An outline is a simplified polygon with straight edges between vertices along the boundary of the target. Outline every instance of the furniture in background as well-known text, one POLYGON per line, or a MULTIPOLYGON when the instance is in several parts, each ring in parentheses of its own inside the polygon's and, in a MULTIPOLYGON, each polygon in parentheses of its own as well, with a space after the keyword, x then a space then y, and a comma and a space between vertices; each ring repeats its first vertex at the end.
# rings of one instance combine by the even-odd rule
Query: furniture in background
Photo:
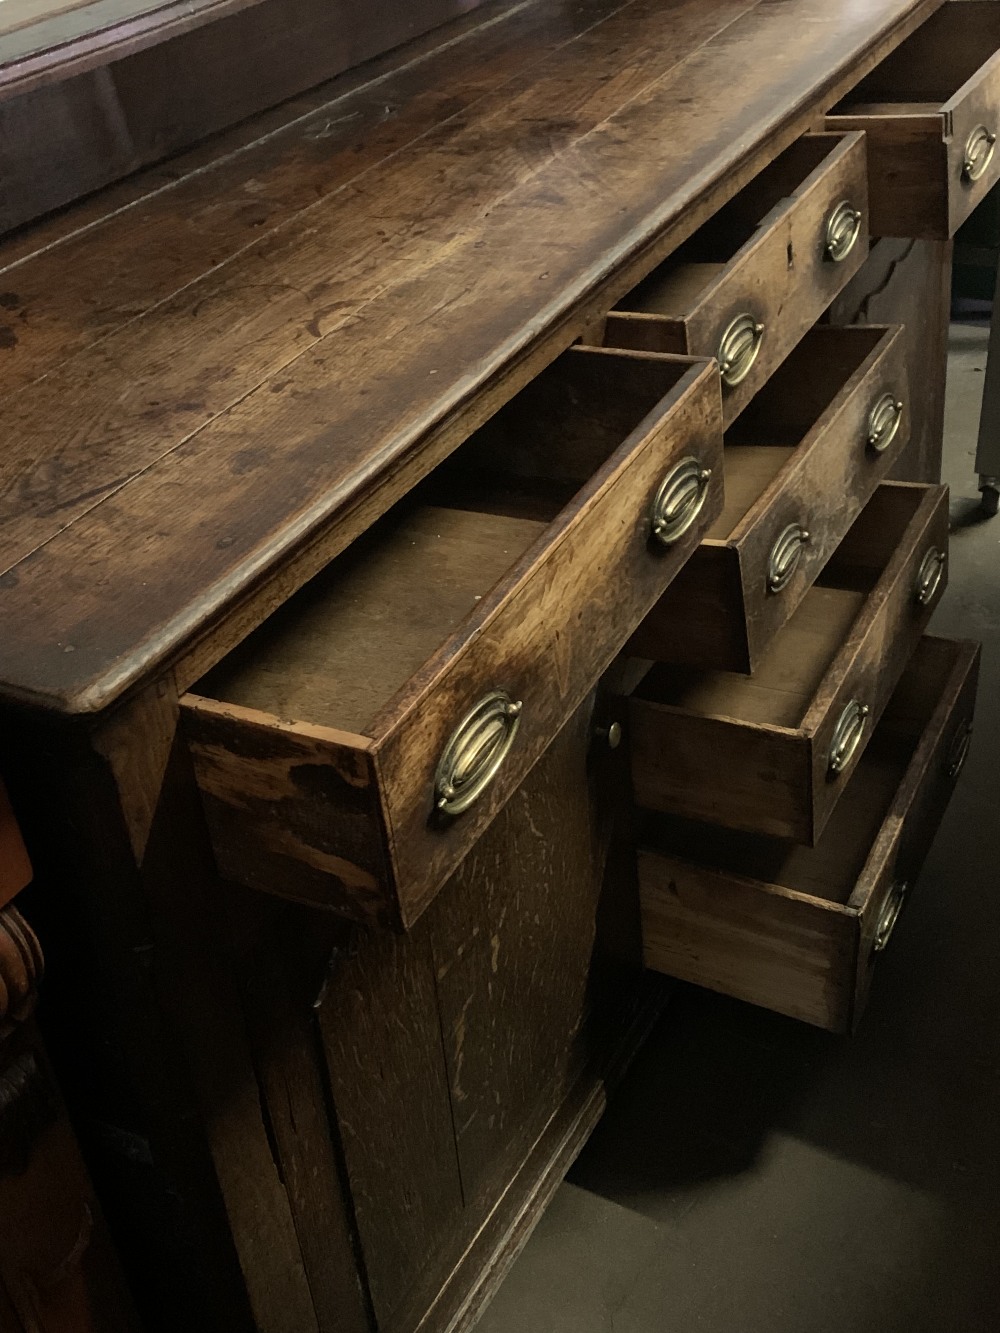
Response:
POLYGON ((0 782, 0 1327, 4 1333, 135 1333, 135 1317, 97 1200, 86 1172, 34 1018, 44 959, 37 937, 16 903, 31 879, 31 867, 4 786, 0 782))

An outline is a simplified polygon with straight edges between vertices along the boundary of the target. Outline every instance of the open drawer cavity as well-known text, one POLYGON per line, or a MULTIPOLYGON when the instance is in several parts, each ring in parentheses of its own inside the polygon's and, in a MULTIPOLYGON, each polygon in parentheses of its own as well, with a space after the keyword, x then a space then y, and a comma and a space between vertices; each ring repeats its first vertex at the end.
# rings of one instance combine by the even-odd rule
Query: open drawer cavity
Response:
POLYGON ((718 383, 711 363, 638 353, 571 349, 521 392, 423 483, 223 661, 182 702, 185 723, 220 872, 238 882, 356 916, 407 926, 418 916, 591 688, 689 554, 721 507, 721 420, 718 383))
POLYGON ((996 137, 1000 129, 1000 8, 991 0, 953 0, 945 4, 830 111, 826 126, 839 131, 864 130, 868 142, 871 235, 946 239, 952 236, 1000 177, 1000 154, 996 150, 996 137))
POLYGON ((674 813, 736 829, 788 838, 812 845, 821 834, 946 583, 948 517, 946 488, 904 483, 882 483, 783 629, 774 637, 754 676, 658 664, 652 668, 627 702, 636 803, 644 808, 674 813))
POLYGON ((666 816, 651 816, 642 831, 639 867, 644 956, 648 967, 835 1031, 852 1031, 864 1008, 876 961, 889 944, 968 751, 979 662, 979 645, 925 637, 919 644, 821 838, 814 848, 727 831, 666 816))
POLYGON ((864 144, 860 134, 805 136, 778 157, 634 290, 607 317, 600 337, 604 344, 718 358, 720 363, 725 421, 731 422, 856 272, 867 254, 867 190, 864 144))
POLYGON ((756 671, 772 638, 788 621, 905 444, 909 434, 904 336, 901 327, 858 326, 842 328, 820 325, 810 331, 724 436, 725 505, 692 557, 639 628, 628 647, 635 655, 658 661, 739 672, 756 671))

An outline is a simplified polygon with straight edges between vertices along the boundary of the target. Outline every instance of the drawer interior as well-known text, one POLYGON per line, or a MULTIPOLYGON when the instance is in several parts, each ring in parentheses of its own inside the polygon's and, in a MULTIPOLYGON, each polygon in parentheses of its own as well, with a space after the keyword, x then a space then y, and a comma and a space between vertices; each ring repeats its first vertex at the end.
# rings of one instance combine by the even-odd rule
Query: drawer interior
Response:
POLYGON ((740 250, 749 243, 772 211, 790 197, 823 162, 839 139, 832 135, 816 135, 796 141, 690 237, 686 242, 614 307, 622 311, 659 314, 676 319, 684 318, 695 308, 718 276, 740 250))
POLYGON ((848 329, 818 326, 811 331, 759 391, 725 434, 725 498, 723 510, 706 534, 710 539, 727 540, 856 372, 860 370, 884 337, 884 329, 860 326, 848 329))
POLYGON ((457 632, 492 590, 515 577, 551 524, 645 420, 690 369, 689 363, 639 355, 573 350, 520 393, 417 488, 279 610, 197 685, 198 694, 276 715, 363 735, 378 728, 378 718, 408 681, 457 632))
POLYGON ((792 616, 766 650, 754 676, 660 664, 649 670, 635 696, 651 703, 681 708, 696 714, 791 729, 801 726, 823 679, 869 595, 886 568, 924 496, 921 488, 879 487, 792 616))
POLYGON ((722 872, 799 892, 824 901, 847 905, 922 736, 942 698, 955 665, 957 646, 947 640, 922 639, 815 847, 808 847, 789 841, 742 833, 662 814, 644 815, 642 843, 722 872))
POLYGON ((930 18, 856 86, 830 113, 834 115, 915 116, 937 113, 976 75, 982 64, 1000 48, 1000 13, 994 0, 954 0, 940 7, 930 18))

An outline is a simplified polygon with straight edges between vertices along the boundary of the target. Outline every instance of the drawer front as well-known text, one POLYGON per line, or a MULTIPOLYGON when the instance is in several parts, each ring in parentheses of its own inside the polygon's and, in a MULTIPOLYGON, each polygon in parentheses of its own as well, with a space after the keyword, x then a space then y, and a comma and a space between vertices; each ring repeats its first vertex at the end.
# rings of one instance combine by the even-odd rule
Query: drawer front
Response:
POLYGON ((853 1031, 864 1009, 878 958, 888 945, 908 891, 930 845, 958 776, 971 725, 979 656, 978 645, 925 638, 890 705, 890 714, 911 684, 923 678, 936 697, 924 701, 907 762, 880 733, 881 753, 859 771, 841 818, 816 849, 787 849, 766 839, 714 835, 710 829, 672 820, 647 830, 646 845, 638 852, 644 959, 647 967, 834 1031, 853 1031))
POLYGON ((1000 20, 993 0, 955 0, 945 4, 827 117, 827 128, 838 131, 862 130, 868 139, 871 236, 908 237, 945 240, 951 237, 1000 178, 1000 153, 994 143, 1000 131, 1000 20))
POLYGON ((933 671, 946 679, 931 720, 922 736, 895 801, 849 905, 860 913, 861 931, 852 1020, 856 1024, 865 1007, 878 959, 890 944, 901 916, 913 896, 916 880, 963 769, 971 745, 981 652, 980 644, 927 637, 923 639, 892 703, 896 706, 908 680, 933 671))
POLYGON ((836 672, 828 674, 804 725, 814 738, 811 749, 813 805, 810 822, 814 837, 821 831, 860 757, 947 584, 947 561, 937 565, 933 555, 947 553, 949 529, 948 493, 945 487, 927 487, 925 498, 907 531, 857 630, 840 655, 836 672), (856 704, 867 710, 861 722, 860 738, 855 745, 848 721, 856 704), (844 762, 833 771, 838 735, 846 736, 843 750, 844 762))
POLYGON ((741 249, 680 320, 620 310, 609 314, 603 340, 610 345, 681 351, 689 355, 717 357, 723 367, 723 412, 727 426, 735 418, 862 265, 867 254, 867 183, 865 145, 861 135, 850 134, 830 140, 834 145, 824 161, 785 202, 773 209, 750 243, 741 249), (846 202, 861 215, 858 236, 845 259, 832 262, 827 248, 828 230, 838 207, 846 202), (729 383, 724 369, 748 338, 757 346, 749 370, 736 383, 729 383))
POLYGON ((722 491, 722 443, 718 380, 710 363, 700 370, 656 434, 622 464, 617 473, 585 506, 502 604, 484 607, 481 628, 469 640, 444 647, 423 687, 378 751, 378 765, 405 920, 415 918, 497 813, 698 544, 703 529, 720 511, 722 491), (457 721, 481 698, 499 687, 521 704, 517 734, 502 769, 474 806, 452 820, 434 818, 435 772, 457 721), (651 535, 650 514, 663 479, 688 457, 712 472, 704 505, 694 525, 666 547, 651 535))
POLYGON ((787 621, 909 439, 907 370, 903 329, 815 327, 745 413, 737 440, 750 425, 755 443, 725 450, 727 473, 735 454, 751 455, 764 440, 784 438, 811 409, 798 400, 807 399, 819 363, 836 363, 851 344, 875 345, 869 355, 853 353, 861 362, 764 491, 726 538, 707 538, 637 631, 629 650, 652 660, 751 673, 774 636, 787 621))
POLYGON ((0 780, 0 907, 7 903, 29 883, 32 877, 32 870, 17 822, 4 785, 0 780))
POLYGON ((273 639, 251 640, 181 705, 219 870, 240 883, 363 918, 410 926, 499 811, 690 554, 722 504, 720 385, 712 363, 602 350, 574 350, 554 365, 516 422, 509 450, 493 436, 477 437, 473 469, 438 479, 458 505, 418 508, 422 527, 402 525, 358 551, 343 584, 277 621, 273 639), (356 687, 356 656, 346 672, 335 655, 356 638, 398 628, 382 645, 424 626, 439 600, 452 601, 455 587, 474 606, 418 652, 359 735, 334 729, 324 708, 356 687), (561 507, 552 520, 534 519, 532 544, 497 561, 496 517, 486 504, 500 501, 499 481, 480 505, 467 489, 483 457, 502 457, 519 495, 527 456, 514 457, 531 429, 542 443, 561 507), (639 383, 646 412, 634 429, 619 428, 622 402, 639 383), (488 559, 490 574, 474 600, 469 589, 469 563, 488 559), (556 423, 585 400, 572 430, 557 440, 556 423), (593 463, 601 430, 618 446, 593 463), (409 564, 416 543, 433 553, 426 566, 409 564), (578 466, 586 479, 568 504, 561 498, 579 485, 578 466), (459 546, 447 540, 456 524, 464 536, 459 546), (322 621, 331 604, 339 620, 322 621))
POLYGON ((642 848, 638 858, 644 965, 649 969, 824 1028, 846 1031, 858 955, 859 927, 857 917, 819 899, 679 858, 660 848, 642 848))
POLYGON ((891 511, 897 501, 907 520, 900 534, 894 525, 873 536, 871 523, 858 535, 860 519, 838 548, 836 559, 848 568, 878 559, 882 573, 849 621, 834 631, 833 643, 814 650, 815 620, 827 614, 818 595, 771 644, 764 669, 741 689, 743 703, 699 712, 670 702, 660 682, 674 679, 668 668, 655 668, 627 701, 635 797, 640 806, 749 832, 813 844, 829 818, 914 647, 947 582, 946 564, 925 565, 932 552, 947 552, 948 517, 946 488, 887 482, 872 500, 891 511), (794 657, 817 651, 820 679, 798 724, 779 723, 741 712, 760 690, 780 695, 786 670, 794 670, 794 657), (927 583, 925 600, 919 600, 916 589, 922 570, 927 583), (869 550, 873 540, 893 545, 884 553, 869 550), (805 636, 799 630, 809 620, 805 636))

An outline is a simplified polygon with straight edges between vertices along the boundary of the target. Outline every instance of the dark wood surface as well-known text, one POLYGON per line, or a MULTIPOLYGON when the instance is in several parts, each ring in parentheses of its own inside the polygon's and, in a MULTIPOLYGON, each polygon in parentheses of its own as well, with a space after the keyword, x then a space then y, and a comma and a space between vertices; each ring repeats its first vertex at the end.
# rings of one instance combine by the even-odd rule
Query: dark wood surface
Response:
POLYGON ((839 1032, 853 1030, 862 1014, 878 958, 874 938, 888 902, 902 883, 913 884, 957 779, 950 756, 972 723, 979 655, 978 645, 927 638, 921 641, 860 764, 815 849, 666 818, 648 822, 639 856, 645 957, 651 967, 839 1032))
MULTIPOLYGON (((936 6, 926 1, 874 0, 862 10, 835 9, 817 0, 632 2, 530 64, 492 75, 463 116, 441 110, 418 145, 369 169, 363 178, 264 231, 238 254, 224 246, 180 287, 168 279, 155 306, 140 297, 118 309, 97 338, 77 330, 86 308, 65 320, 76 355, 50 352, 46 377, 4 403, 7 453, 0 612, 16 630, 0 647, 0 674, 6 694, 68 711, 98 710, 239 610, 182 668, 182 687, 374 518, 654 264, 936 6), (573 245, 552 216, 573 217, 573 245)), ((51 250, 5 274, 6 341, 20 350, 50 287, 33 284, 34 265, 50 263, 51 250)), ((121 231, 114 223, 77 238, 79 275, 99 290, 121 231)), ((187 245, 189 206, 175 212, 152 253, 168 256, 187 245)), ((218 202, 215 178, 205 171, 200 184, 218 202)), ((144 204, 129 212, 130 230, 142 220, 144 204)))
POLYGON ((822 831, 944 588, 944 577, 928 605, 915 599, 916 574, 928 549, 948 550, 947 489, 883 482, 841 542, 835 554, 785 627, 775 636, 754 677, 657 665, 630 701, 634 782, 639 805, 739 829, 813 844, 822 831), (850 762, 834 778, 827 772, 832 735, 842 712, 853 699, 868 704, 870 718, 850 762))
POLYGON ((905 331, 899 326, 850 330, 819 325, 810 332, 726 435, 726 504, 724 512, 630 642, 630 651, 653 660, 742 672, 753 671, 774 635, 785 624, 905 445, 910 431, 906 410, 892 442, 879 454, 868 443, 868 417, 874 403, 889 389, 900 401, 909 399, 906 378, 905 331), (767 587, 768 559, 779 534, 793 522, 810 534, 791 579, 776 594, 767 587))
POLYGON ((722 504, 719 380, 713 365, 627 352, 573 348, 549 368, 461 449, 427 494, 405 504, 280 611, 181 704, 221 868, 237 881, 360 916, 411 925, 511 794, 677 572, 722 504), (434 818, 435 769, 451 735, 471 707, 496 688, 521 703, 516 735, 493 782, 461 817, 434 818), (668 547, 651 534, 653 500, 660 485, 688 457, 710 473, 697 520, 668 547))
MULTIPOLYGON (((408 40, 475 6, 456 0, 420 0, 402 6, 397 0, 250 0, 224 1, 199 13, 212 21, 186 33, 173 5, 155 7, 146 18, 167 20, 151 49, 125 40, 112 52, 114 62, 86 72, 92 63, 73 42, 0 68, 0 234, 154 162, 158 162, 310 88, 312 92, 283 110, 279 120, 285 124, 405 64, 417 61, 442 39, 408 40), (407 40, 406 55, 377 56, 407 40), (33 66, 44 75, 42 87, 28 73, 33 66), (328 81, 347 70, 354 71, 331 87, 328 81), (355 66, 371 60, 363 72, 355 66)), ((360 128, 350 110, 339 107, 333 137, 360 128)), ((453 41, 477 20, 472 12, 448 30, 453 41)), ((185 168, 169 162, 157 174, 171 182, 185 168)), ((129 182, 126 191, 147 192, 153 180, 129 182)), ((265 116, 250 135, 258 139, 272 118, 265 116)), ((200 16, 196 6, 183 5, 184 19, 200 16)), ((227 143, 212 143, 215 154, 226 156, 227 143)), ((122 8, 129 0, 106 0, 109 8, 122 8)), ((377 108, 384 119, 392 115, 384 101, 377 108)), ((313 128, 329 139, 322 120, 313 128)), ((11 44, 0 37, 0 53, 11 44)))
POLYGON ((893 466, 891 476, 900 480, 933 482, 940 479, 943 432, 948 327, 950 318, 952 241, 881 239, 874 244, 866 264, 829 309, 829 318, 836 323, 900 323, 904 326, 910 426, 908 443, 893 466))
POLYGON ((868 244, 865 141, 857 135, 810 135, 798 140, 690 238, 680 254, 672 256, 622 301, 608 319, 602 336, 605 344, 723 358, 720 345, 724 332, 739 315, 749 315, 763 327, 758 353, 745 377, 736 385, 723 384, 723 412, 727 426, 735 419, 864 262, 868 244), (850 253, 838 264, 827 259, 824 246, 826 223, 835 207, 846 200, 863 215, 858 237, 850 253))

